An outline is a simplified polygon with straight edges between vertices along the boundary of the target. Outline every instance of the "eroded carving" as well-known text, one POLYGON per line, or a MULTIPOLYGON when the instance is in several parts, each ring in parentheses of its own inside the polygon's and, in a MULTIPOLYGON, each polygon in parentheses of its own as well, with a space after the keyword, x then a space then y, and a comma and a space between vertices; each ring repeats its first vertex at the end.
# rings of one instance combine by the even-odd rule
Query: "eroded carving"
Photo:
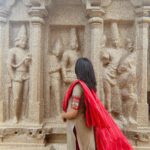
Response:
POLYGON ((62 61, 62 71, 63 81, 67 84, 72 83, 70 82, 74 81, 75 78, 76 80, 75 70, 74 72, 75 64, 75 63, 78 57, 79 57, 78 48, 78 41, 77 37, 76 28, 71 28, 70 33, 70 49, 65 51, 63 54, 62 61))
MULTIPOLYGON (((15 40, 15 47, 10 49, 7 63, 8 72, 11 82, 11 87, 13 95, 13 111, 14 121, 17 123, 20 117, 21 112, 23 103, 23 99, 27 97, 28 96, 29 86, 28 88, 29 74, 29 67, 31 63, 31 54, 25 49, 27 44, 27 35, 25 26, 22 26, 19 31, 17 36, 15 40)), ((26 104, 23 106, 25 107, 26 104)), ((27 108, 23 108, 25 109, 27 108)))
POLYGON ((137 80, 136 73, 136 54, 134 50, 134 46, 133 42, 129 39, 127 39, 127 44, 126 42, 128 52, 127 56, 123 59, 121 61, 118 67, 119 78, 118 79, 121 93, 121 97, 123 101, 124 116, 125 116, 128 122, 128 125, 135 125, 137 124, 133 117, 132 116, 133 110, 137 102, 136 85, 137 80))
POLYGON ((57 114, 60 114, 61 111, 60 110, 61 105, 60 102, 60 96, 61 90, 60 92, 61 83, 60 85, 61 79, 61 63, 60 59, 62 51, 62 43, 60 39, 61 38, 57 39, 55 43, 54 44, 53 48, 51 52, 50 59, 51 63, 50 64, 50 71, 49 69, 50 77, 50 94, 52 98, 55 102, 57 114))
MULTIPOLYGON (((37 140, 38 144, 40 139, 43 144, 45 141, 46 135, 48 135, 52 133, 52 129, 51 128, 47 129, 49 128, 27 128, 23 127, 25 128, 15 127, 10 127, 6 129, 7 128, 4 128, 0 129, 0 139, 4 140, 3 141, 8 138, 10 137, 11 141, 13 137, 15 138, 17 136, 21 136, 19 137, 23 136, 29 138, 30 138, 30 140, 28 140, 28 142, 30 141, 32 144, 32 141, 36 140, 37 140), (31 140, 31 137, 33 139, 31 140)), ((21 138, 20 140, 22 140, 21 138)))
MULTIPOLYGON (((119 63, 125 52, 120 46, 120 40, 118 26, 116 22, 114 22, 111 24, 112 38, 112 48, 105 48, 102 53, 102 57, 101 57, 104 68, 103 75, 104 97, 105 96, 106 106, 107 110, 117 119, 119 125, 121 126, 120 122, 121 120, 121 123, 126 124, 126 120, 125 119, 122 115, 122 102, 119 88, 118 81, 118 76, 117 71, 119 63)), ((103 41, 106 42, 106 40, 103 41)), ((104 38, 105 40, 105 35, 104 38)))

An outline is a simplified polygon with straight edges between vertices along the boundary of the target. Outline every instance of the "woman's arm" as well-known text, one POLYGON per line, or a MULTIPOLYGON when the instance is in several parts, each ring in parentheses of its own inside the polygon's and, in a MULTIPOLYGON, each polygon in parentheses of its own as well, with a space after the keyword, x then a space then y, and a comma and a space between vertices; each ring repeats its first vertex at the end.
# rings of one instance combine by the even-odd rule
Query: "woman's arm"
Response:
POLYGON ((69 119, 73 119, 76 118, 76 117, 78 114, 79 107, 82 94, 82 90, 80 86, 80 85, 77 84, 74 88, 72 93, 71 100, 71 108, 68 108, 67 112, 63 112, 61 115, 63 120, 69 119))
POLYGON ((68 119, 73 119, 77 116, 78 112, 79 111, 71 108, 68 112, 63 112, 61 115, 63 120, 68 119))

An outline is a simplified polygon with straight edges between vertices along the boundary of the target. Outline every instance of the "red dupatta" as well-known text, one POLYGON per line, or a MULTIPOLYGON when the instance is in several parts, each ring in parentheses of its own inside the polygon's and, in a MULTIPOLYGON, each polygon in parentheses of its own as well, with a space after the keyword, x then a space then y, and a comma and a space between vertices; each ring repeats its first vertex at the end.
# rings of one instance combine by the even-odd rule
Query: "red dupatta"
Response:
POLYGON ((76 84, 80 84, 84 92, 84 101, 86 108, 86 113, 85 115, 86 119, 86 123, 87 127, 94 127, 94 131, 96 147, 96 150, 133 150, 126 138, 122 133, 109 114, 106 110, 101 102, 96 95, 96 93, 88 88, 85 83, 79 80, 75 80, 69 87, 67 90, 62 103, 62 107, 64 111, 67 111, 68 103, 73 89, 76 84))

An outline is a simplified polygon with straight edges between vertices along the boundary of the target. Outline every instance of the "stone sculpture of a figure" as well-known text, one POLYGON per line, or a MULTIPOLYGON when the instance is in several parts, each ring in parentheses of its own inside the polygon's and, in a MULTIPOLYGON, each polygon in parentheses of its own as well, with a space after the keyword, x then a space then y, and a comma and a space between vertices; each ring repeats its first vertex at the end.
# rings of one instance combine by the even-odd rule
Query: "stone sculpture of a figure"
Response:
POLYGON ((29 77, 29 67, 31 63, 31 54, 26 50, 27 42, 27 35, 25 26, 22 26, 19 31, 17 36, 15 40, 15 47, 10 49, 9 52, 7 64, 8 72, 9 76, 11 80, 11 84, 13 97, 13 110, 14 122, 16 123, 19 121, 22 110, 23 100, 24 94, 27 94, 28 90, 28 86, 27 88, 29 77))
POLYGON ((55 102, 56 109, 57 115, 60 114, 61 110, 60 111, 61 106, 60 101, 60 96, 61 90, 60 92, 61 84, 60 86, 61 78, 61 63, 60 59, 62 51, 62 44, 60 39, 58 38, 54 44, 53 48, 51 52, 50 59, 51 63, 50 64, 50 71, 49 69, 50 77, 50 94, 53 99, 55 102))
POLYGON ((129 54, 122 60, 121 61, 118 68, 119 78, 119 84, 121 92, 121 96, 123 101, 123 104, 124 114, 128 122, 128 126, 137 124, 136 123, 136 122, 132 115, 133 115, 133 110, 136 105, 137 101, 136 86, 136 54, 134 50, 134 46, 133 42, 129 39, 127 39, 127 49, 129 54))
POLYGON ((116 117, 119 122, 118 125, 119 123, 121 127, 122 126, 121 124, 126 124, 126 120, 125 119, 122 115, 122 102, 120 93, 119 89, 118 80, 117 69, 120 61, 123 55, 124 51, 120 46, 120 39, 119 35, 118 26, 116 22, 114 22, 111 24, 112 34, 112 48, 106 48, 103 50, 101 59, 104 67, 103 77, 104 95, 105 102, 107 110, 114 116, 116 117), (121 122, 120 124, 120 120, 121 122))
POLYGON ((65 51, 62 58, 62 68, 63 82, 64 80, 65 84, 69 84, 70 83, 76 79, 76 76, 74 72, 75 64, 76 61, 79 55, 78 52, 78 41, 77 36, 76 29, 74 26, 72 29, 71 27, 70 34, 70 49, 65 51))
POLYGON ((102 37, 101 46, 102 48, 101 55, 100 59, 102 60, 103 68, 102 74, 103 78, 103 83, 104 97, 105 101, 104 102, 106 108, 108 112, 111 112, 111 87, 108 85, 110 85, 107 78, 108 66, 111 62, 110 55, 107 51, 106 44, 106 39, 107 41, 106 35, 103 35, 102 37))

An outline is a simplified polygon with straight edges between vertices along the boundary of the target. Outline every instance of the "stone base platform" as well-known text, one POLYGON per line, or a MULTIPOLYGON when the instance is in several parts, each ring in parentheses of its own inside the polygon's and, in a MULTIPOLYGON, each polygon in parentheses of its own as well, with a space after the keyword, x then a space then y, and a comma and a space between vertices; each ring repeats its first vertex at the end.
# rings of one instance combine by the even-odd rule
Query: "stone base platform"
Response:
MULTIPOLYGON (((21 122, 17 124, 9 124, 9 122, 6 122, 2 124, 0 124, 0 150, 27 150, 25 149, 32 150, 67 150, 66 142, 66 124, 65 124, 61 122, 50 121, 49 123, 48 121, 44 124, 37 124, 25 123, 21 122)), ((138 128, 131 129, 127 129, 123 131, 126 136, 129 140, 129 141, 133 146, 134 150, 150 150, 150 128, 148 127, 136 127, 138 128)))
POLYGON ((67 148, 66 144, 51 144, 44 146, 35 146, 29 145, 31 146, 27 145, 29 146, 25 145, 1 145, 0 143, 0 150, 67 150, 67 148))
POLYGON ((129 140, 130 142, 133 146, 135 150, 150 150, 150 128, 148 127, 137 127, 137 128, 133 130, 134 129, 128 129, 125 131, 124 132, 124 133, 129 140))
POLYGON ((0 124, 0 150, 27 150, 25 149, 32 150, 67 150, 66 145, 66 126, 64 123, 60 122, 61 123, 55 122, 48 122, 44 124, 37 124, 25 123, 21 122, 17 124, 9 124, 9 122, 4 122, 6 123, 0 124))
POLYGON ((133 146, 134 150, 150 150, 150 147, 134 147, 133 146))

